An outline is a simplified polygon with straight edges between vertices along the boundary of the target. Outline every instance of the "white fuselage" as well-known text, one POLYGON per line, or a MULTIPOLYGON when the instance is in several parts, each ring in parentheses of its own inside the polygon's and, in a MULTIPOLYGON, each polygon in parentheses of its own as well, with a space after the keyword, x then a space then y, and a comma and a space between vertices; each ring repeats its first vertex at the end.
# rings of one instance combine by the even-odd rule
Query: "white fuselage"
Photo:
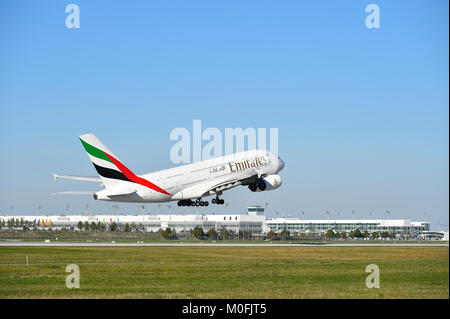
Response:
POLYGON ((165 190, 169 195, 154 190, 144 186, 129 182, 124 182, 116 189, 106 189, 96 193, 96 198, 100 200, 131 202, 166 202, 176 200, 192 199, 215 194, 222 189, 225 190, 242 184, 242 181, 256 179, 261 176, 265 176, 277 173, 284 168, 284 162, 272 152, 264 150, 251 150, 232 154, 225 156, 193 163, 139 176, 155 184, 165 190), (213 191, 209 190, 217 185, 221 186, 213 191), (114 193, 114 196, 108 195, 112 193, 114 193))

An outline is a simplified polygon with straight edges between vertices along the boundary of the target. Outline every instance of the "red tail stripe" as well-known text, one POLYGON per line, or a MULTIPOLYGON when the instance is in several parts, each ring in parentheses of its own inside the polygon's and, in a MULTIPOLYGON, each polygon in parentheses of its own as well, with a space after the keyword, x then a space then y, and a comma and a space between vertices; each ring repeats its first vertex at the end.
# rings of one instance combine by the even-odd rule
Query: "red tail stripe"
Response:
POLYGON ((106 153, 104 154, 112 161, 114 165, 116 165, 123 174, 131 181, 154 190, 161 193, 169 195, 172 195, 167 192, 161 188, 145 179, 142 178, 137 176, 132 172, 124 165, 119 161, 112 156, 106 153))

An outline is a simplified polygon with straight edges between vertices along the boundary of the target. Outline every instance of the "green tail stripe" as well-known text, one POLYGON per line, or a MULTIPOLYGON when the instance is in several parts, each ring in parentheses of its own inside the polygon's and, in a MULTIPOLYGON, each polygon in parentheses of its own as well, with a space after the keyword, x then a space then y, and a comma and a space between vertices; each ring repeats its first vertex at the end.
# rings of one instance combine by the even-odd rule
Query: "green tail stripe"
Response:
POLYGON ((86 151, 91 155, 95 157, 112 163, 112 162, 107 156, 104 152, 97 148, 85 142, 80 138, 81 141, 86 151))

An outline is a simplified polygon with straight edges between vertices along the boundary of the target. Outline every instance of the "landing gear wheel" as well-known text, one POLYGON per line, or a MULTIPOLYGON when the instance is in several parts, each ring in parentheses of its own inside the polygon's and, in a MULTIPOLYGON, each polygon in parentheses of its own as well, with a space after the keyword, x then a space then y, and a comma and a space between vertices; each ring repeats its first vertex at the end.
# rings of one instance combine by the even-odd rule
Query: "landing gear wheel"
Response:
POLYGON ((222 205, 226 202, 224 200, 217 197, 215 198, 213 198, 212 201, 213 204, 222 205))

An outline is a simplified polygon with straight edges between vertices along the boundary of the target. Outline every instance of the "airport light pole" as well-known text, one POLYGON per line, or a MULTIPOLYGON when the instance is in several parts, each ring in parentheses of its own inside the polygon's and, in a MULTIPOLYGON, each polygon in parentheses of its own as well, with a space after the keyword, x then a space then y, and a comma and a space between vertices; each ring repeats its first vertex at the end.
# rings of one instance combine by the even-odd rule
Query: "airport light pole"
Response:
POLYGON ((65 209, 66 213, 66 217, 68 214, 69 206, 67 203, 65 209))
POLYGON ((302 229, 304 232, 305 228, 304 213, 304 212, 303 210, 301 213, 303 222, 302 225, 302 229))
POLYGON ((119 206, 115 204, 113 206, 112 204, 113 212, 112 212, 114 216, 114 209, 116 209, 116 216, 118 216, 119 206))
POLYGON ((386 211, 388 218, 388 233, 390 233, 390 216, 391 214, 389 210, 386 211))
POLYGON ((266 201, 265 204, 265 216, 267 216, 267 208, 269 204, 270 203, 266 201))
POLYGON ((10 214, 12 217, 12 214, 14 206, 11 205, 10 208, 10 214))
POLYGON ((330 228, 330 213, 331 212, 327 211, 326 212, 328 219, 328 227, 327 232, 330 228))

